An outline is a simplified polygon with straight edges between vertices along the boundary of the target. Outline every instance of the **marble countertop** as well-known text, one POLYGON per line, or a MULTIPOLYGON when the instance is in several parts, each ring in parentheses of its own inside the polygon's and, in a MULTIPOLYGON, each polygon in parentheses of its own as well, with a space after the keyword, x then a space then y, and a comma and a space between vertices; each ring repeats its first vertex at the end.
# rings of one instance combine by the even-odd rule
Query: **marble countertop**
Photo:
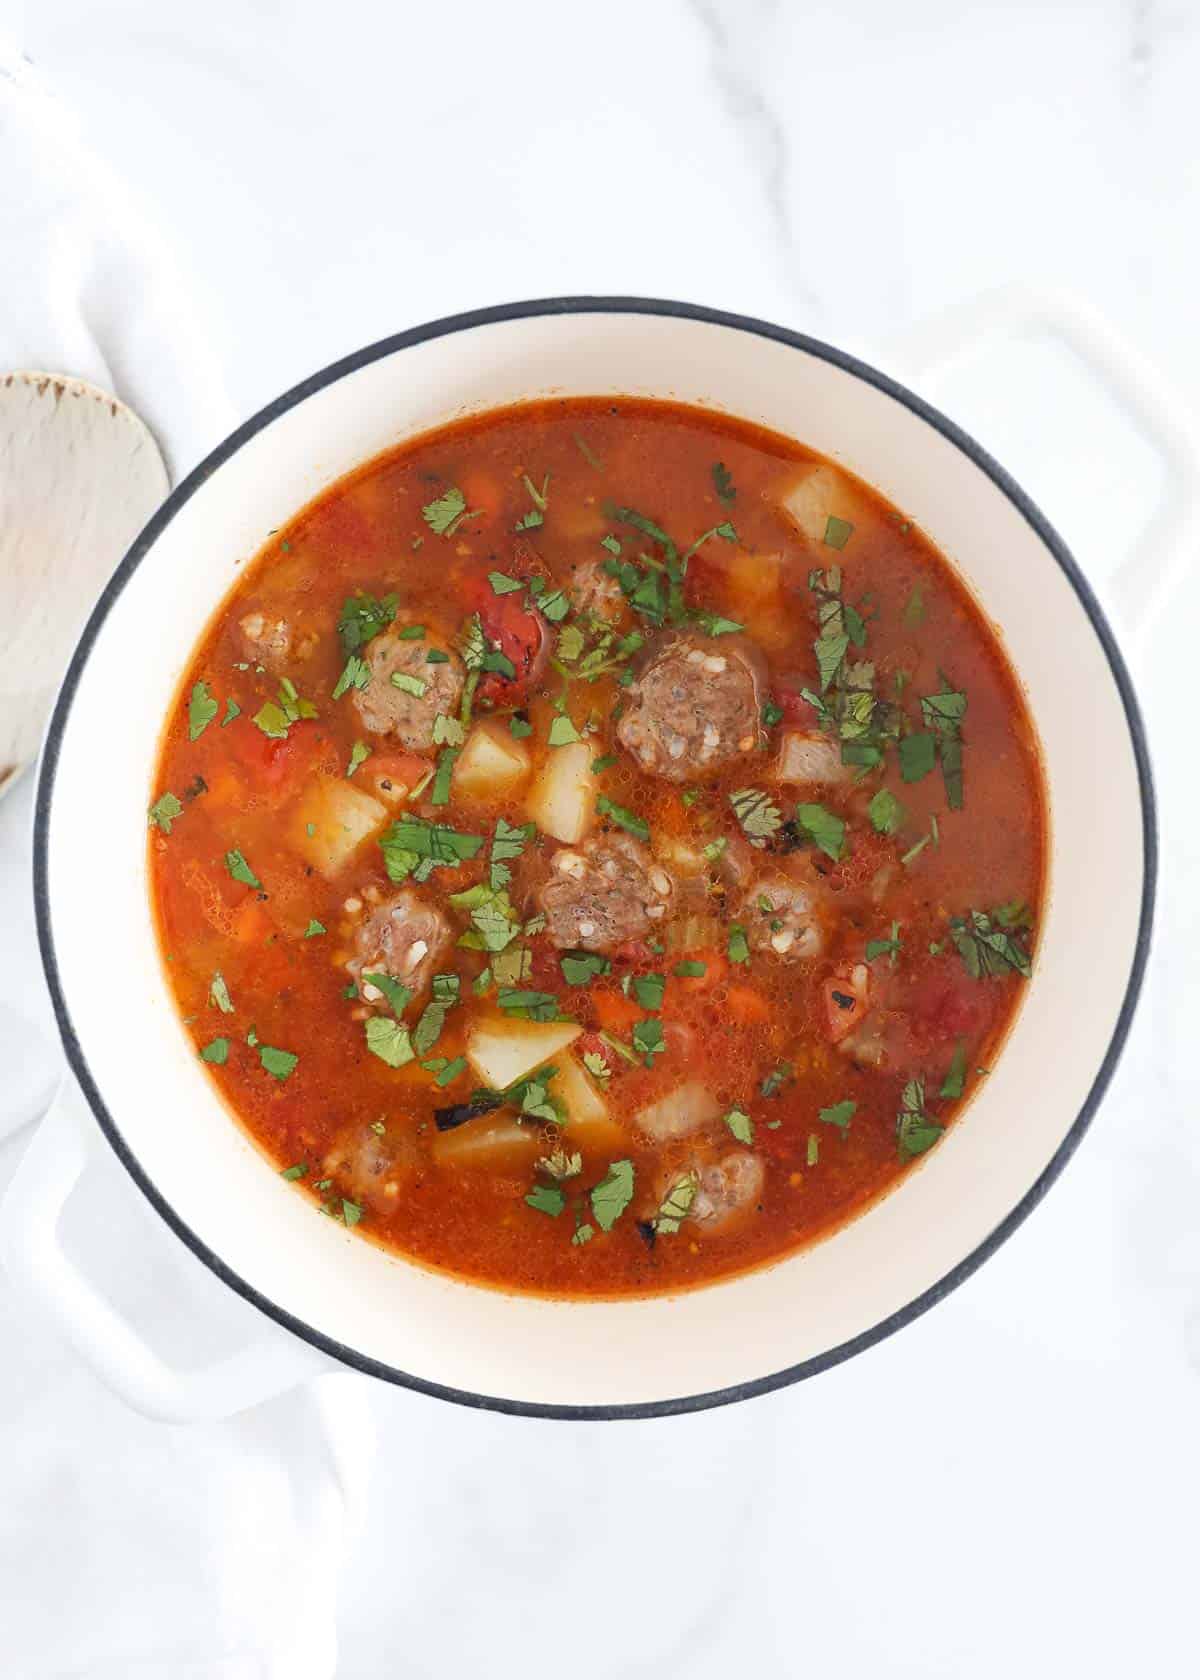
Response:
MULTIPOLYGON (((411 323, 491 301, 584 291, 679 296, 773 319, 902 367, 906 333, 945 306, 1002 283, 1059 287, 1086 297, 1195 404, 1200 387, 1199 10, 1187 0, 1015 0, 1008 4, 865 0, 613 0, 600 10, 522 0, 441 6, 210 4, 185 15, 131 0, 100 8, 45 0, 11 29, 168 244, 206 326, 205 355, 239 417, 336 355, 411 323)), ((1082 1150, 1046 1203, 973 1279, 898 1337, 803 1386, 718 1413, 643 1424, 560 1426, 472 1413, 373 1384, 369 1402, 380 1444, 366 1519, 338 1583, 339 1677, 573 1674, 574 1680, 808 1671, 831 1680, 1006 1680, 1010 1673, 1183 1676, 1196 1672, 1194 1510, 1200 1502, 1200 1162, 1190 1061, 1197 926, 1194 749, 1175 727, 1200 591, 1194 575, 1135 656, 1158 761, 1166 849, 1156 965, 1127 1058, 1082 1150)), ((1124 421, 1065 369, 1029 347, 952 367, 932 394, 1011 466, 1100 579, 1126 558, 1143 526, 1154 477, 1124 421)), ((27 787, 0 807, 1 993, 29 993, 34 965, 23 856, 27 787)), ((141 388, 138 406, 166 430, 154 387, 141 388)))

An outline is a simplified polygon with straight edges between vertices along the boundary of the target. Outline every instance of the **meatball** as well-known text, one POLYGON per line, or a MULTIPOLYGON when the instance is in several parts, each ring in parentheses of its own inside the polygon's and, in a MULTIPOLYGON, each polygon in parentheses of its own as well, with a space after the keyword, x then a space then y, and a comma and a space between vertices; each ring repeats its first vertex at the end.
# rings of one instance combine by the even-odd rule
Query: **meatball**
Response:
POLYGON ((825 945, 822 897, 818 889, 781 872, 772 872, 752 880, 740 901, 735 919, 745 927, 747 941, 753 951, 775 954, 787 961, 807 961, 820 955, 825 945))
POLYGON ((729 637, 712 640, 695 634, 674 634, 649 652, 629 689, 627 702, 616 727, 617 738, 644 771, 678 783, 710 776, 761 748, 763 736, 761 713, 765 674, 761 653, 747 639, 729 637))
POLYGON ((626 941, 643 938, 667 916, 675 895, 675 882, 638 841, 624 835, 597 835, 579 848, 561 848, 551 859, 551 875, 536 894, 538 906, 546 916, 549 941, 561 949, 583 949, 595 952, 611 952, 626 941))
POLYGON ((318 640, 314 634, 297 635, 287 620, 280 618, 274 619, 260 611, 253 611, 242 617, 238 626, 247 660, 278 674, 291 660, 308 658, 318 640))
POLYGON ((401 639, 394 628, 371 639, 363 653, 372 674, 366 688, 354 691, 354 700, 364 727, 375 734, 391 734, 406 748, 417 752, 432 747, 435 717, 456 712, 465 679, 461 660, 444 642, 428 633, 420 640, 401 639), (446 654, 446 660, 430 663, 427 656, 431 650, 446 654))
POLYGON ((757 1155, 741 1150, 729 1152, 718 1159, 707 1158, 699 1152, 663 1176, 659 1183, 660 1204, 686 1180, 694 1181, 695 1187, 685 1219, 695 1222, 705 1233, 714 1234, 725 1229, 753 1210, 761 1197, 765 1175, 764 1163, 757 1155))
POLYGON ((360 1204, 378 1203, 385 1206, 399 1195, 403 1186, 416 1171, 419 1164, 414 1136, 401 1130, 397 1123, 381 1120, 369 1125, 355 1124, 341 1133, 323 1159, 322 1175, 337 1180, 337 1192, 347 1194, 360 1204))
MULTIPOLYGON (((450 945, 454 934, 445 916, 411 889, 405 889, 373 906, 353 932, 354 954, 345 967, 358 980, 363 974, 384 973, 408 988, 415 995, 426 989, 450 945)), ((379 1001, 380 993, 373 987, 364 983, 361 994, 369 1002, 379 1001)))
POLYGON ((602 562, 590 559, 577 563, 572 569, 566 585, 567 592, 576 613, 590 614, 611 624, 620 618, 625 610, 625 599, 618 580, 606 571, 602 562))

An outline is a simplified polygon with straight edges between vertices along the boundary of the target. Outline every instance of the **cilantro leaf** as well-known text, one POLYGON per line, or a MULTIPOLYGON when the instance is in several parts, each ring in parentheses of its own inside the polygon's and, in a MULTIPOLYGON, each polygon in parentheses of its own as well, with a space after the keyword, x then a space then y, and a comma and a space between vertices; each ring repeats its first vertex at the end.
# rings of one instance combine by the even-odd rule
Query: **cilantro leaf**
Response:
POLYGON ((628 832, 644 842, 648 842, 650 837, 649 825, 642 818, 603 795, 598 795, 596 803, 597 811, 628 832))
POLYGON ((894 834, 904 821, 905 814, 903 806, 887 788, 880 788, 869 802, 868 810, 873 826, 877 832, 888 835, 894 834))
POLYGON ((148 813, 148 826, 155 825, 165 834, 169 836, 173 822, 183 813, 183 805, 176 795, 168 791, 161 795, 150 807, 148 813))
POLYGON ((482 510, 468 510, 464 493, 456 486, 450 486, 443 495, 426 504, 422 510, 422 516, 435 534, 451 537, 464 519, 475 517, 482 510))
POLYGON ((725 1125, 736 1140, 746 1145, 751 1145, 754 1140, 754 1125, 749 1115, 742 1110, 736 1107, 729 1110, 723 1117, 725 1125))
POLYGON ((412 994, 410 989, 394 979, 391 975, 381 972, 372 972, 361 975, 363 984, 372 986, 387 999, 389 1005, 396 1016, 401 1016, 411 1000, 412 994))
POLYGON ((684 1174, 671 1185, 652 1221, 654 1233, 658 1235, 675 1234, 691 1209, 699 1190, 699 1178, 693 1171, 684 1174))
POLYGON ((561 969, 565 982, 572 986, 587 986, 594 978, 609 973, 611 969, 611 962, 605 957, 591 952, 580 951, 576 952, 563 952, 559 959, 561 969))
POLYGON ((994 977, 1013 969, 1027 979, 1031 976, 1030 957, 1015 931, 1009 931, 997 923, 999 912, 987 913, 969 909, 965 917, 955 917, 950 920, 951 938, 968 972, 973 978, 994 977))
POLYGON ((828 515, 823 540, 826 545, 839 550, 844 549, 854 530, 854 525, 843 519, 833 515, 828 515))
POLYGON ((635 1173, 633 1163, 630 1159, 622 1159, 611 1163, 605 1176, 591 1191, 589 1199, 594 1218, 602 1231, 608 1232, 628 1206, 633 1196, 635 1173))
MULTIPOLYGON (((388 626, 395 616, 399 596, 391 592, 378 600, 364 592, 357 592, 344 600, 337 626, 343 649, 347 654, 353 654, 388 626)), ((366 686, 357 681, 354 686, 366 686)))
POLYGON ((260 1061, 265 1071, 281 1083, 288 1078, 298 1063, 298 1055, 283 1049, 265 1045, 258 1045, 260 1061))
POLYGON ((966 1041, 960 1037, 956 1044, 950 1064, 939 1091, 939 1097, 943 1099, 954 1100, 962 1096, 965 1087, 966 1069, 966 1041))
POLYGON ((656 1011, 661 1010, 665 991, 665 977, 661 974, 653 973, 633 978, 632 988, 639 1004, 644 1009, 656 1011))
POLYGON ((927 733, 914 733, 902 738, 899 743, 898 749, 901 777, 907 783, 912 783, 920 780, 934 768, 936 746, 934 735, 927 733))
POLYGON ((348 778, 352 777, 360 766, 371 754, 372 749, 360 741, 355 741, 352 745, 346 776, 348 778))
POLYGON ((201 1049, 199 1053, 202 1060, 214 1065, 223 1065, 227 1062, 230 1040, 225 1037, 218 1037, 201 1049))
POLYGON ((225 864, 228 872, 233 879, 256 889, 262 890, 262 883, 248 864, 240 850, 231 850, 225 854, 225 864))
POLYGON ((765 792, 754 788, 742 788, 729 793, 729 802, 745 834, 752 840, 763 840, 779 830, 783 822, 782 814, 765 792))
POLYGON ((408 1031, 396 1020, 380 1015, 373 1015, 365 1021, 365 1036, 368 1049, 388 1065, 396 1069, 414 1059, 414 1054, 408 1031))
POLYGON ((218 702, 213 698, 206 682, 202 678, 193 687, 188 706, 188 730, 189 740, 195 742, 217 715, 218 702))
POLYGON ((899 1154, 902 1160, 912 1159, 928 1150, 936 1143, 944 1131, 944 1127, 932 1120, 924 1111, 925 1094, 923 1080, 913 1079, 905 1085, 897 1118, 897 1137, 899 1154))
POLYGON ((579 742, 580 736, 570 716, 564 713, 555 716, 551 723, 548 735, 548 743, 551 748, 579 742))
POLYGON ((316 919, 310 919, 303 936, 306 939, 325 934, 327 931, 326 927, 316 919))
POLYGON ((714 488, 720 501, 727 506, 732 506, 736 499, 737 494, 731 474, 722 462, 716 462, 710 469, 714 488))
POLYGON ((493 593, 500 596, 521 591, 524 586, 522 580, 518 578, 514 578, 507 574, 492 570, 487 574, 493 593))
POLYGON ((652 1067, 656 1055, 662 1053, 666 1048, 662 1025, 657 1019, 648 1018, 634 1025, 631 1035, 631 1039, 634 1049, 643 1056, 647 1067, 652 1067))
POLYGON ((819 1110, 818 1117, 822 1122, 835 1126, 844 1134, 848 1129, 852 1118, 857 1108, 857 1104, 854 1100, 846 1099, 819 1110))
POLYGON ((527 1194, 524 1199, 527 1205, 539 1212, 555 1217, 561 1215, 566 1203, 566 1197, 562 1189, 556 1185, 535 1185, 527 1194))
POLYGON ((750 951, 746 936, 745 928, 739 924, 732 924, 729 931, 727 946, 727 953, 731 962, 748 966, 750 962, 750 951))
POLYGON ((843 820, 819 803, 803 803, 796 806, 796 820, 802 830, 818 848, 836 862, 840 860, 845 836, 845 824, 843 820))

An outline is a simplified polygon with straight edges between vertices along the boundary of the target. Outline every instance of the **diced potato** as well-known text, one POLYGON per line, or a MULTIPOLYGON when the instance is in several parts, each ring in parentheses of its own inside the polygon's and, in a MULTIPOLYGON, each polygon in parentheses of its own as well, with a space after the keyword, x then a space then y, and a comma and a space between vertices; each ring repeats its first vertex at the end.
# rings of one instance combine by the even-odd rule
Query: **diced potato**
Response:
POLYGON ((465 1052, 470 1065, 484 1083, 496 1090, 503 1090, 564 1049, 580 1035, 582 1028, 573 1022, 540 1022, 491 1017, 474 1022, 468 1032, 465 1052))
POLYGON ((656 856, 678 875, 696 876, 705 874, 709 867, 701 849, 692 845, 688 841, 677 836, 655 832, 653 848, 656 856))
POLYGON ((322 777, 315 781, 295 806, 288 825, 288 839, 298 854, 327 877, 332 878, 343 870, 358 847, 381 827, 389 815, 384 805, 343 778, 322 777))
POLYGON ((545 1147, 537 1124, 520 1123, 514 1117, 485 1114, 451 1130, 437 1135, 431 1144, 431 1155, 438 1165, 468 1168, 475 1167, 497 1170, 519 1168, 545 1147))
POLYGON ((853 779, 855 766, 843 764, 839 744, 820 732, 790 730, 782 733, 778 756, 771 771, 775 779, 790 784, 841 783, 853 779))
POLYGON ((639 1111, 635 1118, 636 1128, 658 1142, 684 1137, 698 1131, 718 1119, 721 1110, 713 1095, 699 1081, 692 1080, 683 1083, 663 1097, 639 1111))
POLYGON ((469 734, 453 770, 452 785, 454 793, 466 799, 494 800, 509 796, 528 777, 531 767, 531 755, 526 741, 514 739, 506 723, 493 719, 476 724, 469 734))
POLYGON ((783 561, 780 555, 751 554, 739 549, 727 563, 726 574, 733 615, 761 645, 783 649, 795 638, 790 613, 784 610, 782 598, 783 561))
POLYGON ((566 1105, 567 1123, 564 1147, 599 1153, 623 1148, 627 1142, 626 1130, 611 1116, 606 1099, 597 1084, 571 1054, 556 1061, 557 1075, 550 1085, 551 1095, 566 1105))
POLYGON ((584 741, 552 749, 529 793, 526 804, 527 814, 543 832, 564 843, 574 844, 583 839, 593 823, 598 786, 590 765, 595 754, 594 745, 584 741))
MULTIPOLYGON (((781 499, 782 508, 791 516, 808 542, 824 547, 826 564, 836 563, 840 551, 824 542, 830 517, 846 521, 859 530, 866 525, 876 523, 877 516, 872 505, 849 477, 828 464, 813 462, 803 466, 781 499)), ((853 556, 853 535, 846 550, 849 557, 853 556)))

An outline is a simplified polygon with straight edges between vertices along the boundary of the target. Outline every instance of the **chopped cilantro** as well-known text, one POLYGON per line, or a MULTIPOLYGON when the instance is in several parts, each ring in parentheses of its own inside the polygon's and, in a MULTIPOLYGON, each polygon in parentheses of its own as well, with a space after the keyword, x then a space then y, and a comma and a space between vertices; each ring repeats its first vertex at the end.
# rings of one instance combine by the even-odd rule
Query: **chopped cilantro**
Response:
POLYGON ((223 1065, 227 1062, 230 1040, 225 1037, 219 1037, 209 1042, 199 1053, 201 1059, 214 1065, 223 1065))
POLYGON ((966 1042, 961 1037, 956 1043, 950 1064, 939 1091, 940 1099, 955 1100, 962 1096, 965 1087, 966 1067, 966 1042))
POLYGON ((347 778, 352 777, 364 761, 370 756, 372 749, 360 741, 355 741, 352 746, 348 766, 346 773, 347 778))
POLYGON ((774 1097, 785 1082, 792 1077, 792 1070, 789 1064, 781 1063, 765 1077, 760 1087, 761 1094, 768 1099, 774 1097))
POLYGON ((394 592, 377 599, 364 592, 358 592, 344 601, 338 620, 338 632, 344 651, 351 655, 372 639, 390 624, 395 616, 398 598, 394 592))
POLYGON ((571 986, 587 986, 594 978, 611 972, 611 963, 607 958, 597 954, 583 951, 561 953, 559 961, 564 980, 571 986))
POLYGON ((420 698, 424 696, 429 684, 423 679, 415 677, 404 671, 393 671, 390 680, 392 685, 413 697, 420 698))
POLYGON ((905 1085, 897 1118, 897 1132, 898 1148, 901 1159, 911 1159, 931 1148, 942 1135, 944 1128, 931 1119, 924 1111, 924 1082, 920 1079, 912 1079, 905 1085))
POLYGON ((412 997, 412 993, 410 989, 394 979, 391 975, 380 972, 362 974, 363 984, 372 986, 387 999, 389 1005, 396 1016, 402 1015, 412 997))
POLYGON ((565 1206, 566 1200, 564 1191, 557 1185, 535 1185, 527 1194, 524 1199, 527 1205, 539 1212, 555 1217, 560 1216, 565 1206))
POLYGON ((815 1133, 810 1133, 807 1140, 806 1157, 806 1164, 810 1167, 817 1165, 819 1161, 819 1136, 815 1133))
POLYGON ((188 730, 189 740, 195 742, 216 716, 219 708, 217 700, 213 698, 206 682, 202 678, 193 687, 188 706, 188 730))
POLYGON ((857 1103, 849 1098, 818 1110, 818 1117, 822 1122, 837 1127, 843 1134, 847 1132, 852 1118, 857 1108, 857 1103))
POLYGON ((414 1059, 414 1054, 408 1031, 397 1020, 377 1015, 368 1018, 365 1023, 365 1036, 368 1049, 388 1065, 396 1069, 414 1059))
POLYGON ((592 1190, 589 1198, 594 1218, 602 1231, 608 1232, 632 1200, 634 1185, 634 1166, 630 1159, 622 1159, 611 1163, 605 1176, 592 1190))
POLYGON ((341 674, 332 692, 332 699, 337 700, 351 688, 362 690, 368 686, 371 679, 371 669, 367 661, 358 655, 352 654, 348 658, 341 674))
POLYGON ((259 1044, 259 1058, 264 1070, 277 1080, 282 1082, 288 1078, 300 1060, 296 1054, 279 1048, 259 1044))
POLYGON ((736 1107, 729 1110, 723 1117, 725 1125, 736 1140, 746 1145, 751 1145, 754 1140, 754 1125, 749 1115, 742 1110, 736 1107))
POLYGON ((901 777, 907 783, 912 783, 920 780, 933 769, 936 749, 935 737, 930 733, 917 732, 904 737, 899 742, 898 749, 901 777))
POLYGON ((796 821, 801 829, 815 845, 835 862, 841 858, 845 835, 845 824, 843 820, 820 804, 802 803, 796 806, 796 821))
POLYGON ((653 1018, 648 1018, 634 1025, 631 1035, 631 1041, 636 1052, 643 1056, 647 1067, 653 1067, 655 1056, 662 1053, 666 1047, 661 1022, 653 1018))
POLYGON ((148 813, 148 825, 156 825, 165 834, 169 835, 173 822, 183 813, 183 805, 176 795, 168 791, 159 797, 150 807, 148 813))
POLYGON ((595 804, 599 813, 644 842, 649 842, 650 833, 648 824, 640 817, 603 795, 599 795, 595 804))
POLYGON ((677 1232, 683 1219, 689 1214, 699 1189, 699 1178, 694 1172, 688 1172, 676 1180, 669 1189, 652 1221, 653 1232, 657 1235, 671 1235, 677 1232))
POLYGON ((867 809, 876 832, 889 835, 894 834, 903 823, 905 815, 903 806, 887 788, 881 788, 874 794, 867 809))
POLYGON ((262 884, 247 862, 240 850, 231 850, 225 854, 225 864, 228 872, 232 878, 253 888, 261 890, 262 884))
POLYGON ((736 499, 737 492, 730 473, 722 461, 713 464, 710 470, 714 488, 719 499, 727 506, 732 506, 736 499))
POLYGON ((522 580, 494 570, 488 572, 488 580, 494 593, 500 596, 521 591, 524 586, 522 580))
POLYGON ((475 517, 484 510, 468 510, 463 492, 456 486, 450 486, 444 494, 424 506, 422 510, 422 516, 435 534, 451 537, 464 520, 475 517))
POLYGON ((241 709, 237 702, 231 697, 227 697, 225 715, 221 721, 221 727, 225 727, 237 717, 241 714, 241 709))
POLYGON ((969 974, 974 978, 991 977, 1014 971, 1028 979, 1031 974, 1030 956, 1018 938, 1019 927, 1011 923, 1012 931, 1006 929, 1003 919, 1007 906, 989 913, 969 909, 964 917, 955 917, 950 919, 950 936, 969 974))
POLYGON ((731 962, 748 966, 750 962, 750 951, 746 936, 745 928, 739 924, 732 924, 729 931, 727 947, 728 956, 731 962))
POLYGON ((704 962, 693 960, 686 960, 678 963, 674 966, 673 973, 679 978, 696 978, 704 976, 707 966, 704 962))
POLYGON ((518 713, 511 718, 509 725, 510 733, 514 739, 528 738, 533 732, 533 726, 529 719, 518 713))
POLYGON ((764 840, 779 829, 782 825, 782 815, 766 793, 754 788, 742 788, 729 793, 729 801, 745 834, 752 840, 764 840))
POLYGON ((552 747, 558 747, 577 742, 580 738, 579 733, 570 717, 564 713, 554 717, 551 723, 548 736, 548 744, 552 747))
POLYGON ((854 530, 854 525, 843 519, 833 515, 828 515, 823 540, 826 545, 838 550, 844 549, 854 530))
POLYGON ((665 988, 665 977, 657 972, 636 977, 632 980, 632 987, 635 997, 642 1008, 658 1012, 662 1007, 665 988))
POLYGON ((785 715, 783 709, 773 702, 765 702, 762 708, 761 715, 764 726, 769 729, 778 724, 785 715))
POLYGON ((280 1171, 280 1175, 284 1180, 295 1181, 302 1178, 307 1174, 308 1168, 307 1163, 298 1163, 280 1171))

